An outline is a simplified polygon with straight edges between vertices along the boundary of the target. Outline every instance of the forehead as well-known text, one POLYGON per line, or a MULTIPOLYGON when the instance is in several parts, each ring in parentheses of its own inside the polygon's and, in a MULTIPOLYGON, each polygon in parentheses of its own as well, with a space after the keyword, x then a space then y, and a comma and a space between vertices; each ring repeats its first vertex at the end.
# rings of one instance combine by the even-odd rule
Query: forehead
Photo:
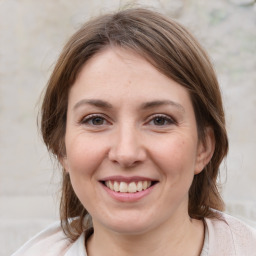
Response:
MULTIPOLYGON (((127 78, 137 79, 142 74, 146 74, 149 76, 153 76, 157 74, 158 77, 163 76, 152 64, 143 57, 137 53, 132 50, 128 50, 118 47, 108 47, 103 49, 99 52, 95 54, 92 58, 87 61, 79 74, 77 80, 86 78, 89 82, 90 79, 97 79, 97 83, 101 79, 105 80, 107 78, 109 83, 118 79, 121 80, 126 81, 123 86, 131 83, 131 80, 127 78)), ((145 81, 148 78, 144 77, 145 81)))
POLYGON ((155 100, 174 100, 178 102, 183 103, 190 100, 187 90, 183 87, 157 70, 154 66, 141 56, 131 51, 118 48, 107 48, 93 56, 83 67, 78 76, 70 91, 69 98, 69 103, 74 104, 74 100, 78 100, 84 98, 103 98, 109 100, 119 100, 119 104, 125 102, 131 101, 136 102, 155 100))

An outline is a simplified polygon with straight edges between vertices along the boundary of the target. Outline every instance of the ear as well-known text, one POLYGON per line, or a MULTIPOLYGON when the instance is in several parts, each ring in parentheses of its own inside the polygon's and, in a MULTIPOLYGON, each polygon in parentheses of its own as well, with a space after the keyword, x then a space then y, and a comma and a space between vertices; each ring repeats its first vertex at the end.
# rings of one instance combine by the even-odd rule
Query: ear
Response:
POLYGON ((207 127, 205 130, 205 138, 204 140, 200 140, 197 147, 197 153, 195 169, 195 174, 199 174, 210 161, 214 153, 215 147, 215 138, 214 133, 212 127, 207 127))

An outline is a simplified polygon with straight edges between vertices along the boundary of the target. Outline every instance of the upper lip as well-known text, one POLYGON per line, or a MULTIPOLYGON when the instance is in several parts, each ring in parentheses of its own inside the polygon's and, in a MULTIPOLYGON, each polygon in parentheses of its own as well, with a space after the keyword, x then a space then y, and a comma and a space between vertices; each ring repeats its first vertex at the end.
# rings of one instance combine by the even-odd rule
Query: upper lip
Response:
POLYGON ((143 181, 156 181, 156 180, 151 178, 140 176, 133 176, 129 177, 125 176, 121 176, 117 175, 119 176, 109 176, 99 180, 102 181, 114 181, 130 183, 130 182, 143 181))

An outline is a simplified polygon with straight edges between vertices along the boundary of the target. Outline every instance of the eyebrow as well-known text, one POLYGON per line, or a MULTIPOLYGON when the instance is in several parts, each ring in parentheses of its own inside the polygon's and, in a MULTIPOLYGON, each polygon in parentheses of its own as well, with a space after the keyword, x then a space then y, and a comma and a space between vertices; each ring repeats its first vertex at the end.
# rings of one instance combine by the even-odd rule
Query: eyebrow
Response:
POLYGON ((76 109, 83 105, 90 105, 95 106, 101 108, 105 108, 109 109, 114 107, 109 103, 105 101, 98 99, 83 99, 76 103, 74 107, 73 108, 74 111, 76 109))
MULTIPOLYGON (((141 104, 140 108, 144 110, 165 105, 170 105, 174 107, 183 112, 185 112, 185 111, 184 107, 180 104, 176 102, 169 100, 156 100, 147 102, 141 104)), ((103 100, 97 99, 83 99, 78 102, 77 102, 73 108, 74 111, 76 109, 83 105, 88 105, 97 106, 95 107, 110 109, 114 107, 109 103, 103 100)))
POLYGON ((185 112, 185 111, 184 107, 180 104, 176 102, 169 100, 155 100, 157 101, 153 101, 147 102, 142 104, 141 107, 143 109, 147 109, 155 107, 157 107, 165 105, 170 105, 178 109, 183 112, 185 112))

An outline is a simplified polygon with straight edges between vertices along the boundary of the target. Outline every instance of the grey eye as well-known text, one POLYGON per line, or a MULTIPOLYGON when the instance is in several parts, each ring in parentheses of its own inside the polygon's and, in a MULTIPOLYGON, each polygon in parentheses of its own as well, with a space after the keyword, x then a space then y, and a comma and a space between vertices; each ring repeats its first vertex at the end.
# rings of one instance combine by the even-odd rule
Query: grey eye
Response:
POLYGON ((86 117, 80 122, 83 124, 93 126, 100 126, 104 125, 108 123, 105 118, 99 115, 90 115, 86 117))
POLYGON ((152 120, 148 123, 155 126, 164 126, 174 124, 175 122, 171 117, 164 115, 156 115, 151 119, 152 120))
POLYGON ((92 117, 94 118, 90 118, 92 119, 90 120, 93 125, 103 125, 105 120, 103 119, 105 118, 99 117, 92 117))

